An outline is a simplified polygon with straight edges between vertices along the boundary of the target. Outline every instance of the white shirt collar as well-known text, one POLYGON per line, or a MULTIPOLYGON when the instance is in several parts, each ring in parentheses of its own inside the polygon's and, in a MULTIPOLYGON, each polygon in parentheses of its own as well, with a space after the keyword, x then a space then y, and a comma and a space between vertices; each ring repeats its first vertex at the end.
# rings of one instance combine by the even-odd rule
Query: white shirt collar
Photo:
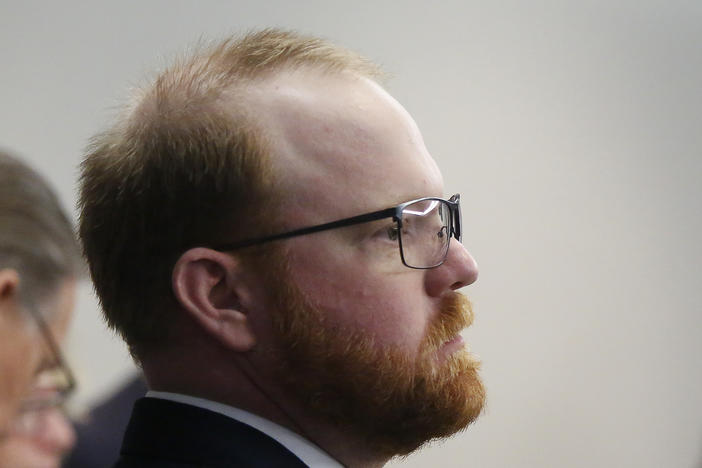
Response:
POLYGON ((285 447, 311 468, 340 468, 344 467, 316 445, 294 432, 271 421, 241 409, 205 399, 176 393, 155 391, 147 391, 146 397, 163 399, 190 405, 213 411, 248 425, 264 433, 278 442, 285 447))

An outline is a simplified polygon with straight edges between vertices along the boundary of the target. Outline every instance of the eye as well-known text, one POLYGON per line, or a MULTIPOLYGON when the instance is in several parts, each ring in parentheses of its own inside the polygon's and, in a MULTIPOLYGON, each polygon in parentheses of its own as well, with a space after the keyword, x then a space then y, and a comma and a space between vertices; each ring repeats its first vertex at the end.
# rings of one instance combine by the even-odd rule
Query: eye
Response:
POLYGON ((394 222, 392 225, 387 225, 377 230, 373 235, 373 237, 382 241, 397 241, 399 234, 397 226, 394 222))

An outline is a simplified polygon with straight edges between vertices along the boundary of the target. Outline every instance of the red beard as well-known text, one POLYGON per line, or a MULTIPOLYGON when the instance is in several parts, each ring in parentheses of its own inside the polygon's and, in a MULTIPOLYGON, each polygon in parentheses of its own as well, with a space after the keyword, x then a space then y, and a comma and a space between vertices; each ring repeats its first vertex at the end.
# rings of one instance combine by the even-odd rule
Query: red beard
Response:
POLYGON ((311 305, 291 281, 283 281, 285 268, 272 277, 278 278, 273 293, 279 313, 274 316, 274 327, 279 345, 276 353, 278 362, 277 379, 311 412, 360 438, 373 452, 386 457, 408 454, 430 440, 449 436, 463 429, 480 415, 485 402, 485 390, 478 374, 479 365, 464 348, 444 358, 439 358, 438 350, 472 322, 473 316, 470 302, 461 294, 454 292, 444 298, 435 322, 431 324, 417 358, 395 349, 381 349, 370 337, 347 331, 325 327, 322 313, 311 305))

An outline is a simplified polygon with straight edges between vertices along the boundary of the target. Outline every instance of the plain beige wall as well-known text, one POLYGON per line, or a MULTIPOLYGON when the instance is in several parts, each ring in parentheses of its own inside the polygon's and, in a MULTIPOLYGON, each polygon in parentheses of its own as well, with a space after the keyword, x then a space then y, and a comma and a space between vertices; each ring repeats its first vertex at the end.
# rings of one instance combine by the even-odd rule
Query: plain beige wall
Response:
MULTIPOLYGON (((367 54, 395 75, 388 87, 417 119, 430 149, 443 169, 448 193, 462 192, 466 243, 482 267, 479 281, 468 289, 477 307, 477 321, 466 335, 474 351, 482 356, 489 403, 485 416, 463 434, 403 461, 402 466, 556 467, 694 467, 702 462, 702 312, 700 305, 702 246, 702 4, 698 1, 405 2, 375 1, 338 2, 145 1, 97 2, 66 0, 59 2, 0 2, 0 145, 30 159, 56 184, 66 205, 74 206, 76 168, 88 137, 101 128, 128 87, 192 41, 259 26, 283 26, 325 36, 367 54)), ((122 345, 102 326, 89 284, 81 289, 79 308, 69 341, 69 354, 83 385, 76 407, 96 399, 132 369, 122 345)))

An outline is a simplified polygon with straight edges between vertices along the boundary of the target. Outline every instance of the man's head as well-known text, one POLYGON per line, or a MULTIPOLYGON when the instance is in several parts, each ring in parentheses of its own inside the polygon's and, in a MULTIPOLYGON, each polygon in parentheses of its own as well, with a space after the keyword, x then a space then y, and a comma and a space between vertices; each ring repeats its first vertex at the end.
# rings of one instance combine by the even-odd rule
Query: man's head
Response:
MULTIPOLYGON (((143 92, 115 127, 96 139, 83 165, 81 233, 95 283, 109 322, 122 333, 139 359, 148 360, 152 353, 179 343, 183 354, 188 346, 208 340, 192 338, 194 327, 227 351, 246 376, 293 421, 306 411, 362 438, 377 439, 372 449, 385 456, 410 451, 428 439, 453 433, 476 417, 482 407, 483 390, 476 373, 477 365, 462 348, 458 332, 472 320, 468 307, 456 290, 477 278, 477 266, 462 245, 454 239, 437 268, 413 269, 403 265, 398 241, 402 236, 409 245, 414 226, 408 222, 400 227, 392 216, 227 252, 217 251, 216 246, 321 224, 387 208, 416 198, 444 196, 442 177, 410 115, 375 80, 379 71, 362 58, 325 42, 277 31, 266 31, 222 44, 171 67, 143 92), (372 412, 385 419, 373 423, 372 412)), ((427 203, 427 213, 451 217, 448 202, 427 203)), ((450 239, 449 223, 436 231, 432 241, 450 239)), ((223 378, 212 369, 211 379, 223 378)))
POLYGON ((374 67, 357 56, 319 40, 275 31, 265 31, 237 40, 228 40, 179 61, 136 94, 114 126, 94 139, 84 163, 80 202, 81 210, 80 233, 90 265, 90 271, 109 324, 119 330, 137 357, 153 344, 167 339, 174 302, 171 287, 171 271, 178 256, 190 247, 224 242, 236 237, 250 235, 275 227, 269 221, 278 208, 273 200, 283 192, 275 187, 285 175, 271 173, 270 137, 257 122, 260 113, 248 104, 259 83, 283 70, 308 67, 330 74, 346 69, 370 76, 375 72, 374 67))
POLYGON ((8 421, 17 410, 22 398, 26 399, 32 386, 36 385, 38 376, 63 364, 57 354, 55 343, 65 332, 73 305, 75 281, 81 275, 83 266, 79 248, 70 222, 53 192, 43 178, 20 161, 4 153, 0 153, 0 376, 0 435, 6 430, 8 421))

